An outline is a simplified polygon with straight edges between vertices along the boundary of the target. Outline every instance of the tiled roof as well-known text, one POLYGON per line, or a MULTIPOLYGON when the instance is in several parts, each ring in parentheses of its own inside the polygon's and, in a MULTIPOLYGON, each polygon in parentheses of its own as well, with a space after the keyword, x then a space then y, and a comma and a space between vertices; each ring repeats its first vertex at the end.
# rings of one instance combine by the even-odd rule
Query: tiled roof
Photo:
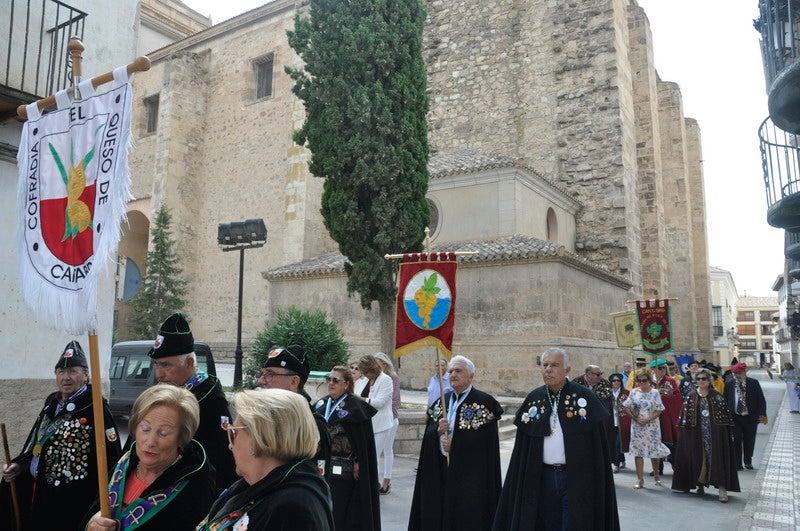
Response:
POLYGON ((464 148, 451 151, 439 153, 429 158, 428 164, 429 178, 434 179, 454 175, 469 174, 492 169, 503 168, 517 168, 522 169, 534 175, 563 194, 577 201, 575 194, 569 191, 562 185, 546 177, 534 169, 519 163, 510 157, 494 152, 480 152, 464 148))
MULTIPOLYGON (((557 258, 587 272, 604 277, 613 282, 627 284, 627 280, 613 274, 606 268, 595 265, 569 252, 562 246, 536 238, 522 235, 436 244, 432 248, 432 252, 464 252, 471 251, 479 253, 472 256, 459 256, 459 262, 464 264, 546 260, 547 259, 557 258)), ((290 264, 264 272, 262 276, 269 280, 277 280, 296 279, 344 274, 345 257, 338 252, 330 252, 299 262, 290 264)))
POLYGON ((489 169, 515 167, 515 161, 509 157, 496 153, 483 153, 467 149, 458 149, 456 150, 437 154, 431 157, 428 162, 428 167, 430 178, 442 177, 451 175, 472 173, 489 169))

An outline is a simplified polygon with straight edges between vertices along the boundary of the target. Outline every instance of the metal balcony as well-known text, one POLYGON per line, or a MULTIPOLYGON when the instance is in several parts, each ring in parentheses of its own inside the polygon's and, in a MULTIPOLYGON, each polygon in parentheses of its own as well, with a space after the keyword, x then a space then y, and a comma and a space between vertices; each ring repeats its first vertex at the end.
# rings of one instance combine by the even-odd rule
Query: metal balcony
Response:
POLYGON ((768 95, 769 112, 774 123, 783 130, 794 133, 800 133, 800 54, 800 0, 759 0, 759 18, 754 21, 754 26, 761 35, 760 45, 761 49, 768 95))
POLYGON ((800 259, 800 231, 786 230, 785 233, 785 257, 791 259, 800 259))
POLYGON ((767 215, 767 222, 774 227, 800 231, 800 150, 797 146, 800 142, 800 136, 789 133, 775 126, 769 117, 761 124, 759 131, 760 149, 762 157, 762 168, 768 208, 767 215))
POLYGON ((800 280, 800 260, 794 259, 790 259, 788 266, 788 273, 791 278, 796 280, 800 280))
POLYGON ((5 50, 0 55, 6 58, 0 65, 0 98, 0 123, 16 115, 17 106, 35 101, 67 87, 71 84, 67 45, 69 38, 75 35, 83 40, 86 13, 58 0, 7 0, 0 22, 0 43, 5 43, 5 50))

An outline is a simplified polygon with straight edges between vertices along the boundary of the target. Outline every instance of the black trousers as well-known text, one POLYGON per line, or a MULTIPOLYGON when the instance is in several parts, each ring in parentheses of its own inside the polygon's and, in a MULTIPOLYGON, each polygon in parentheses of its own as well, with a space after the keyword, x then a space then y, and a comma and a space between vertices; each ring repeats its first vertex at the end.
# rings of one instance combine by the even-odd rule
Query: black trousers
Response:
POLYGON ((742 467, 742 464, 747 465, 752 465, 752 460, 758 423, 758 419, 753 415, 743 415, 733 414, 734 430, 734 435, 735 457, 737 467, 742 467))

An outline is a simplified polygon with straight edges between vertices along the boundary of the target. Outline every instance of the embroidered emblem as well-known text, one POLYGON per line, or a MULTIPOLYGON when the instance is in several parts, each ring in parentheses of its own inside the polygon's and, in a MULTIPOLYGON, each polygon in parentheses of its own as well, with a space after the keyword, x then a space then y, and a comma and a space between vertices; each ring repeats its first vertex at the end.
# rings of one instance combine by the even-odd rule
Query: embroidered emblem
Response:
POLYGON ((494 414, 488 410, 481 404, 473 403, 471 404, 466 404, 461 407, 458 422, 458 427, 463 430, 470 429, 477 429, 491 422, 495 419, 494 414))
POLYGON ((526 412, 521 415, 521 422, 525 423, 527 424, 530 420, 529 414, 526 412))
POLYGON ((337 408, 337 415, 339 419, 342 419, 346 417, 349 413, 347 410, 343 409, 337 408))
POLYGON ((116 441, 118 437, 115 428, 112 427, 105 430, 106 437, 108 441, 112 442, 116 441))
POLYGON ((233 531, 247 531, 249 522, 249 517, 246 512, 238 521, 233 527, 233 531))
POLYGON ((428 415, 431 420, 435 421, 442 417, 443 412, 440 401, 437 401, 432 407, 427 410, 428 415))
POLYGON ((153 348, 156 349, 160 348, 160 347, 163 343, 164 337, 161 335, 157 335, 157 337, 154 342, 153 348))

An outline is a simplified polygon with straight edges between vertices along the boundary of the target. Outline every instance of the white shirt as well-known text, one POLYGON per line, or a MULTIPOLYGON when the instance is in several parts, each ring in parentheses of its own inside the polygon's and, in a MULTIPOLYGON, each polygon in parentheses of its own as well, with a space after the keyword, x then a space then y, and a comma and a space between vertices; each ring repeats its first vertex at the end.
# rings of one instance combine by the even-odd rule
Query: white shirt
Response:
POLYGON ((560 419, 556 416, 556 434, 544 437, 543 452, 543 463, 550 465, 559 465, 566 464, 565 448, 564 446, 563 431, 560 424, 560 419))

